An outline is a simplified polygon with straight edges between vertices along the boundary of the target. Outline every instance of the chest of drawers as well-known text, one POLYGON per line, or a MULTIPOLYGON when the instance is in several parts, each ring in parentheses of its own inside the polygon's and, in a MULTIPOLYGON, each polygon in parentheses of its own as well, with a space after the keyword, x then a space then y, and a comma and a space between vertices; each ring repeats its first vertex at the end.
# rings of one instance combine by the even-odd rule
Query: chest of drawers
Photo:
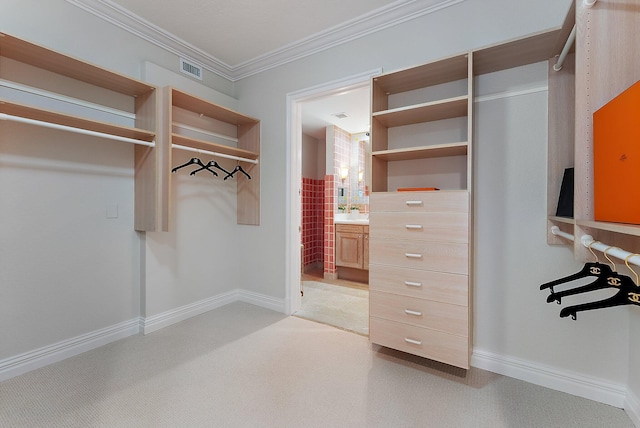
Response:
POLYGON ((372 193, 371 198, 370 229, 370 340, 374 343, 463 368, 469 368, 470 342, 469 279, 469 193, 465 191, 437 191, 432 192, 388 193, 372 193))

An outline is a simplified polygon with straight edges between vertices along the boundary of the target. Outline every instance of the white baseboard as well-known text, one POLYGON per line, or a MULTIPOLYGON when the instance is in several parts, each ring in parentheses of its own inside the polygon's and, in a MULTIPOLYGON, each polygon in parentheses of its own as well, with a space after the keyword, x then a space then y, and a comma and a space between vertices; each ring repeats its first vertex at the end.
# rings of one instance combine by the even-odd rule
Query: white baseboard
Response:
POLYGON ((0 381, 6 380, 19 375, 63 360, 121 339, 127 337, 140 333, 140 318, 136 318, 131 320, 85 334, 34 350, 1 360, 0 361, 0 381))
POLYGON ((556 369, 513 357, 494 354, 485 350, 474 349, 472 356, 472 366, 546 387, 621 408, 625 408, 625 399, 628 399, 626 386, 605 381, 580 374, 556 369))
POLYGON ((19 375, 48 365, 99 347, 107 344, 142 332, 146 334, 233 302, 240 301, 284 313, 285 309, 285 300, 243 290, 235 290, 219 295, 186 305, 160 314, 145 318, 138 318, 88 333, 41 348, 8 358, 0 361, 0 381, 6 380, 19 375))
POLYGON ((155 315, 148 317, 142 319, 143 333, 147 334, 176 323, 237 301, 241 301, 276 311, 285 313, 285 304, 284 299, 279 299, 264 295, 244 290, 237 289, 199 301, 155 315))
POLYGON ((626 412, 636 427, 640 428, 640 398, 636 395, 630 390, 628 390, 624 408, 626 412))

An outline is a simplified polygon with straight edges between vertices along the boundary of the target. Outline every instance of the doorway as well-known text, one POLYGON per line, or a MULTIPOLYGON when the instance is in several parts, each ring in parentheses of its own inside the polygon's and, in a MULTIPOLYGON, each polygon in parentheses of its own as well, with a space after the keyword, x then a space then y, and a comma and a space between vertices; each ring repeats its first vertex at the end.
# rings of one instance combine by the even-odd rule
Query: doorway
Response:
MULTIPOLYGON (((310 126, 316 130, 309 131, 309 117, 306 113, 305 106, 316 105, 322 101, 338 101, 339 97, 351 91, 364 90, 368 93, 372 77, 381 73, 382 69, 378 69, 336 81, 288 94, 287 99, 287 150, 288 154, 287 183, 287 273, 286 296, 288 307, 287 311, 290 315, 300 311, 302 307, 303 277, 303 250, 301 246, 302 230, 302 192, 303 126, 307 134, 318 131, 317 124, 310 126)), ((355 288, 341 287, 338 291, 344 291, 347 296, 339 299, 349 300, 353 291, 362 291, 355 288)), ((307 291, 307 299, 312 294, 328 291, 316 289, 315 284, 309 284, 307 291)), ((330 305, 337 306, 335 297, 327 299, 330 305)), ((369 104, 360 107, 366 111, 368 125, 369 104)), ((332 113, 343 113, 344 109, 336 107, 332 113)), ((332 124, 333 118, 325 118, 326 126, 332 124)), ((326 284, 330 286, 341 286, 338 284, 326 284)), ((336 121, 336 127, 341 125, 336 121)), ((318 283, 322 281, 312 281, 318 283)))

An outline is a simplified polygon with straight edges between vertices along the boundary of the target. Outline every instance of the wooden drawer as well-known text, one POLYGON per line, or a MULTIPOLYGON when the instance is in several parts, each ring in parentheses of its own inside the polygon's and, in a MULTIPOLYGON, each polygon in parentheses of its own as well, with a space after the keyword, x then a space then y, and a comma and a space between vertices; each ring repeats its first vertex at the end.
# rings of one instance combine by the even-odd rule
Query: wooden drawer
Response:
POLYGON ((424 270, 411 269, 380 265, 370 265, 369 286, 371 291, 380 291, 408 296, 464 306, 468 306, 468 275, 446 273, 424 270))
POLYGON ((469 369, 469 339, 465 337, 391 321, 370 316, 370 342, 441 362, 466 369, 469 369))
POLYGON ((370 215, 371 237, 382 238, 412 239, 417 240, 467 243, 469 240, 469 221, 468 213, 450 212, 372 212, 370 215))
POLYGON ((335 225, 335 231, 337 232, 354 233, 368 233, 369 227, 368 225, 345 224, 337 223, 335 225))
POLYGON ((404 323, 420 327, 428 328, 452 334, 463 336, 468 336, 468 307, 455 305, 382 292, 370 291, 370 316, 404 323))
POLYGON ((378 238, 369 238, 370 250, 370 265, 382 265, 403 267, 415 269, 420 269, 468 275, 468 244, 456 243, 445 243, 421 241, 397 240, 378 238))
POLYGON ((469 213, 469 195, 468 191, 431 191, 429 192, 375 192, 370 195, 370 209, 371 213, 376 212, 458 212, 469 213))

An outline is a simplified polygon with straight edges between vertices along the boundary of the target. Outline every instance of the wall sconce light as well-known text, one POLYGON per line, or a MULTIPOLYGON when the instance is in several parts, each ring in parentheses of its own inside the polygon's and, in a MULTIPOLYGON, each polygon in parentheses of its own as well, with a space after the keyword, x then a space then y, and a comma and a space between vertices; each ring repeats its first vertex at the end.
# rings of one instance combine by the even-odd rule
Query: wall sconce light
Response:
POLYGON ((349 174, 349 170, 348 167, 344 166, 343 165, 340 169, 340 177, 343 183, 349 174))
POLYGON ((359 170, 358 175, 358 182, 362 182, 364 177, 364 172, 363 170, 359 170))

